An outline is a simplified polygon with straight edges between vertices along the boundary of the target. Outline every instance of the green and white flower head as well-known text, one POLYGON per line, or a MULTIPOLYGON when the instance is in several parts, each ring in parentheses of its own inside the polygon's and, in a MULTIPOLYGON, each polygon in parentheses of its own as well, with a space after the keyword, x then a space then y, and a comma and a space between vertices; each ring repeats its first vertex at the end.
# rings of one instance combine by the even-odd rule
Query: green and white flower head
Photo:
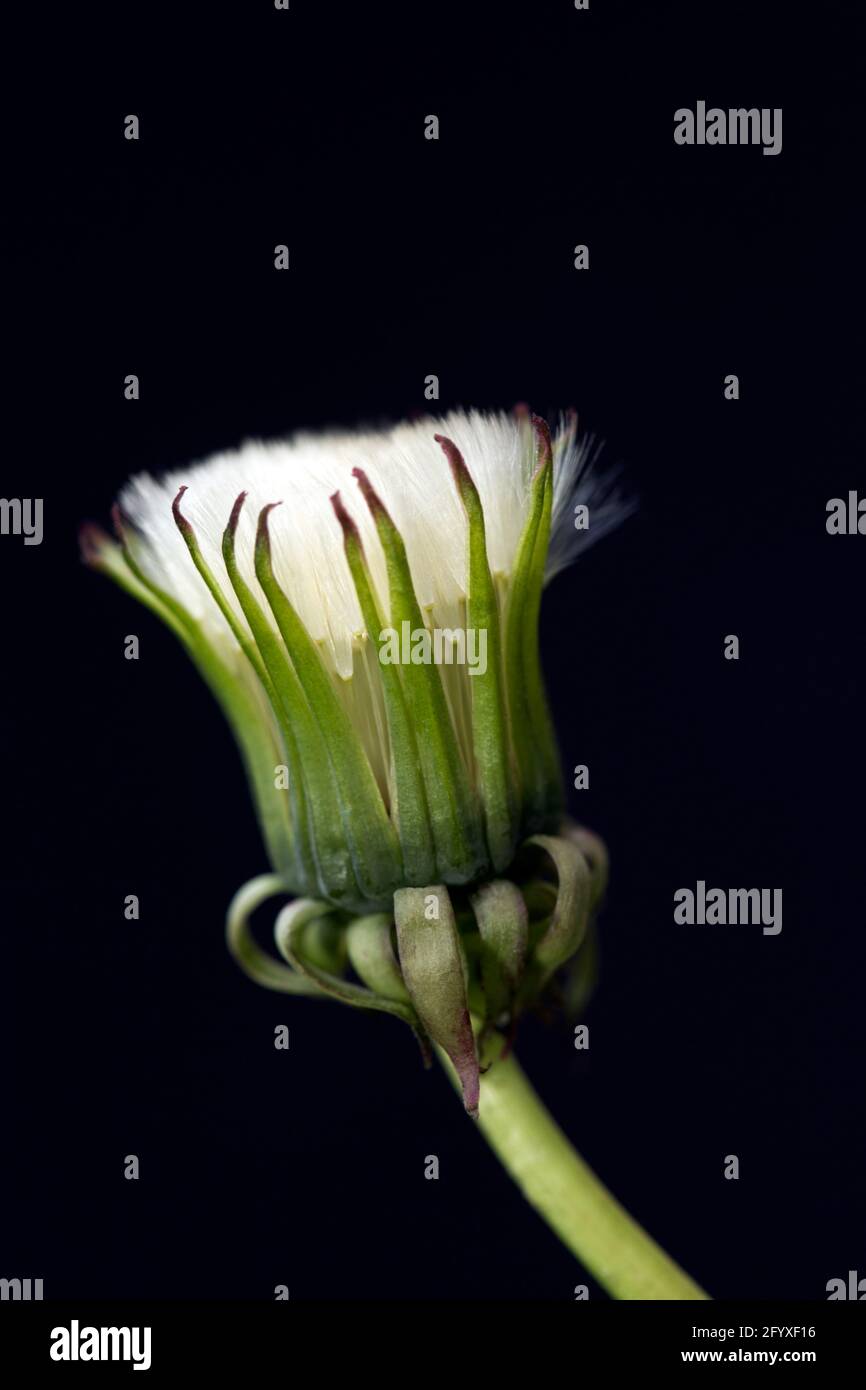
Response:
POLYGON ((594 836, 564 824, 561 768, 539 664, 538 619, 543 584, 622 517, 622 503, 597 476, 570 413, 551 434, 545 422, 520 409, 511 414, 453 413, 384 430, 299 436, 282 443, 255 442, 159 479, 140 474, 125 485, 115 510, 116 542, 93 526, 82 532, 84 555, 157 613, 181 640, 225 712, 242 752, 273 872, 241 890, 229 915, 229 943, 246 971, 269 987, 322 994, 397 1014, 447 1052, 456 1066, 470 1112, 478 1105, 478 1062, 470 1015, 486 1028, 509 1028, 581 946, 606 873, 604 849, 594 836), (297 897, 281 914, 275 930, 284 965, 264 955, 251 939, 246 920, 257 901, 280 890, 297 897), (592 519, 587 530, 575 525, 576 509, 586 506, 592 519))

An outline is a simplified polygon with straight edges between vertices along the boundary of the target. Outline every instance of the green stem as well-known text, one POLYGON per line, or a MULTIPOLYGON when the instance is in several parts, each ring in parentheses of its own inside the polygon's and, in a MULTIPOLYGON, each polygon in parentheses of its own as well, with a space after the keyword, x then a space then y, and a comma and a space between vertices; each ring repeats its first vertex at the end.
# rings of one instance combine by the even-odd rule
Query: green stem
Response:
MULTIPOLYGON (((663 1251, 614 1198, 583 1159, 576 1152, 540 1100, 512 1053, 505 1061, 498 1057, 502 1044, 501 1037, 488 1046, 481 1063, 490 1067, 482 1076, 478 1124, 495 1153, 527 1198, 584 1266, 613 1298, 627 1300, 705 1300, 709 1296, 663 1251)), ((455 1075, 447 1058, 439 1055, 453 1081, 455 1075)))

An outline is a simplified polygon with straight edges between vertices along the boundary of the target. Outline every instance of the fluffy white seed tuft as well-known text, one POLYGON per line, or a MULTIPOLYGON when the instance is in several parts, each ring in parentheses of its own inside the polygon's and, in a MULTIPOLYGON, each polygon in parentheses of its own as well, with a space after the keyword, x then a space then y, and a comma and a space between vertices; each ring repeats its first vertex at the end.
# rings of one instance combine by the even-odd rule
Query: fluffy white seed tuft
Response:
MULTIPOLYGON (((505 594, 527 513, 535 456, 529 424, 513 414, 454 411, 440 419, 427 417, 386 430, 298 435, 284 442, 252 442, 157 479, 145 473, 131 478, 120 495, 121 510, 137 532, 136 555, 144 570, 200 620, 217 643, 236 643, 194 566, 172 516, 172 501, 182 483, 188 485, 181 506, 213 571, 240 616, 221 556, 222 535, 238 493, 248 492, 238 529, 236 554, 243 575, 268 610, 253 570, 253 543, 259 510, 267 503, 280 502, 269 518, 274 573, 335 675, 349 679, 365 644, 362 619, 343 550, 343 536, 328 499, 337 490, 358 526, 384 614, 389 612, 384 559, 372 519, 351 474, 356 466, 365 470, 404 538, 419 602, 433 627, 460 627, 467 582, 467 522, 446 460, 433 435, 449 436, 461 451, 480 494, 485 514, 489 560, 505 594)), ((549 579, 621 518, 626 508, 607 481, 597 479, 587 442, 577 442, 575 420, 563 418, 554 436, 554 513, 547 575, 549 579), (574 529, 574 507, 585 502, 591 509, 589 530, 574 529)))

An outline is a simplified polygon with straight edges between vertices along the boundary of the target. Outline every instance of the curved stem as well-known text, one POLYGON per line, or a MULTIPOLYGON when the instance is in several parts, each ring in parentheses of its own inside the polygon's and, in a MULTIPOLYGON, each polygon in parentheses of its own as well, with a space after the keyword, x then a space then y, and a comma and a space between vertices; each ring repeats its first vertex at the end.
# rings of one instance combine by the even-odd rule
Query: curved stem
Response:
MULTIPOLYGON (((573 1147, 545 1108, 514 1057, 501 1058, 502 1039, 498 1038, 488 1045, 481 1063, 490 1067, 482 1076, 478 1124, 495 1153, 527 1198, 567 1246, 613 1298, 625 1300, 703 1300, 709 1298, 626 1212, 573 1147)), ((455 1072, 442 1052, 440 1057, 453 1081, 455 1072)))

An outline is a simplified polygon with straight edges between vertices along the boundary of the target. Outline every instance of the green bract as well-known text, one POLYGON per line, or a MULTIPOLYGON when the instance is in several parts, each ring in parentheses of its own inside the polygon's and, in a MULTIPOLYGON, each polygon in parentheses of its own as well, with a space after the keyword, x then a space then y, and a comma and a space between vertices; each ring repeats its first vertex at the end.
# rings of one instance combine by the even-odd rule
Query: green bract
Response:
MULTIPOLYGON (((212 498, 203 524, 186 504, 196 496, 196 470, 165 507, 186 550, 168 538, 157 504, 115 511, 117 544, 92 526, 82 536, 87 563, 107 573, 166 622, 187 650, 225 712, 241 750, 272 870, 240 891, 229 912, 229 944, 244 971, 266 987, 339 1000, 389 1013, 411 1024, 427 1053, 431 1040, 453 1059, 470 1112, 478 1103, 477 1033, 495 1028, 507 1031, 580 949, 606 877, 606 856, 595 836, 563 825, 563 781, 539 663, 538 620, 557 491, 576 457, 571 423, 553 440, 543 420, 518 416, 506 425, 497 419, 495 441, 510 460, 500 484, 513 514, 496 520, 496 545, 508 562, 495 564, 488 531, 498 483, 482 458, 483 490, 451 436, 435 433, 442 475, 431 472, 431 488, 450 489, 447 549, 441 582, 430 559, 436 539, 425 534, 410 547, 389 501, 407 515, 403 490, 423 486, 423 470, 389 478, 385 496, 364 467, 344 468, 345 488, 329 494, 343 553, 324 548, 314 565, 273 535, 279 499, 252 504, 241 467, 215 543, 212 498), (276 921, 277 960, 258 948, 247 921, 258 902, 277 893, 294 897, 276 921), (348 637, 327 606, 332 588, 353 625, 348 637), (322 593, 322 630, 308 617, 316 591, 322 593), (437 613, 459 614, 463 622, 437 627, 437 613)), ((305 521, 292 512, 293 535, 305 521)), ((485 440, 476 420, 475 448, 485 440)), ((351 455, 342 436, 335 450, 351 455)))

